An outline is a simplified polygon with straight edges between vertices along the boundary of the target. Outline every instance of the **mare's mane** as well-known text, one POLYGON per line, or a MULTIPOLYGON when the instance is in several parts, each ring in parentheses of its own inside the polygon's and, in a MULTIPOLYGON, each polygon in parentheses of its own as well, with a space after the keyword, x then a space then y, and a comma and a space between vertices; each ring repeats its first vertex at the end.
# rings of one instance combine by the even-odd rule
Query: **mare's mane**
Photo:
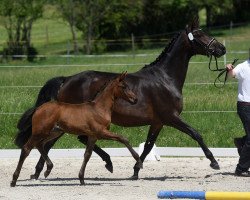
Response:
POLYGON ((165 55, 167 53, 171 51, 175 43, 179 36, 180 36, 181 32, 178 32, 178 34, 177 32, 169 43, 164 49, 158 57, 153 62, 149 64, 144 66, 143 69, 146 68, 153 66, 159 62, 165 55))
POLYGON ((102 86, 96 93, 91 100, 87 101, 89 102, 94 101, 98 95, 99 96, 101 94, 111 81, 115 80, 113 79, 112 79, 108 81, 103 84, 102 86))

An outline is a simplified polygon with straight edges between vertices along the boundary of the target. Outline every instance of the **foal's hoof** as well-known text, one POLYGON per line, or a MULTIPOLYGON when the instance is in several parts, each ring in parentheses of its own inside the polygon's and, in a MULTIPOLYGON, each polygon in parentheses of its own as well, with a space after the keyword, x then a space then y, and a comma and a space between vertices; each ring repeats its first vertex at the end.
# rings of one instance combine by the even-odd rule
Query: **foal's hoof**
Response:
POLYGON ((105 166, 106 169, 111 173, 113 173, 113 167, 112 163, 107 163, 105 166))
POLYGON ((81 180, 80 178, 80 185, 85 185, 85 184, 84 180, 81 180))
POLYGON ((210 167, 216 170, 219 170, 220 169, 219 164, 215 161, 216 162, 211 162, 210 167))
POLYGON ((11 187, 15 187, 16 186, 16 182, 14 181, 12 181, 10 185, 11 187))
POLYGON ((37 180, 39 176, 40 175, 34 174, 32 175, 30 175, 30 179, 34 179, 37 180))

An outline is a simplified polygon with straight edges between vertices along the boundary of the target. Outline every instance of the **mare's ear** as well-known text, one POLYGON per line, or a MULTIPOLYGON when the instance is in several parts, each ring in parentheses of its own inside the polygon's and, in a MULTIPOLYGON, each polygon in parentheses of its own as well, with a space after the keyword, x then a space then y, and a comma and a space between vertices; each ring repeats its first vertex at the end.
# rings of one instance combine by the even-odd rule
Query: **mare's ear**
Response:
POLYGON ((187 32, 191 32, 196 29, 199 29, 199 17, 197 16, 195 16, 191 22, 190 21, 189 25, 186 26, 186 29, 189 31, 187 32))
POLYGON ((123 72, 121 75, 120 74, 118 78, 120 82, 123 81, 127 74, 127 71, 123 72))

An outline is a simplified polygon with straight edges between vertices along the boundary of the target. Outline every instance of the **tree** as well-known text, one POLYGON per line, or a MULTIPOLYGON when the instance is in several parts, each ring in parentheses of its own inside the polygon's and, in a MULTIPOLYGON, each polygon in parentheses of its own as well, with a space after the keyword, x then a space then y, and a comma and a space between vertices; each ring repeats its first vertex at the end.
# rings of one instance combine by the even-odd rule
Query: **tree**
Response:
POLYGON ((84 44, 86 51, 87 55, 92 53, 93 43, 93 39, 97 36, 98 32, 98 26, 100 22, 107 13, 111 10, 112 4, 110 0, 79 0, 77 6, 77 12, 78 10, 77 17, 77 22, 76 27, 81 31, 83 36, 85 40, 85 46, 84 44))
POLYGON ((2 18, 2 22, 7 32, 8 37, 7 42, 7 46, 6 53, 10 55, 19 54, 31 54, 34 49, 31 45, 31 33, 33 22, 42 16, 44 0, 0 0, 0 15, 2 18))
POLYGON ((109 11, 106 14, 99 25, 99 28, 100 36, 104 38, 111 39, 116 39, 124 37, 130 37, 131 33, 133 33, 137 32, 138 27, 141 22, 142 18, 142 4, 143 6, 142 0, 134 0, 118 1, 113 0, 112 6, 109 11))
POLYGON ((197 7, 195 5, 192 0, 167 0, 169 1, 161 0, 143 0, 143 9, 142 30, 144 30, 144 34, 153 34, 151 35, 175 31, 183 28, 186 24, 193 16, 197 15, 198 11, 197 7))
MULTIPOLYGON (((129 0, 125 1, 115 0, 58 0, 54 1, 58 4, 63 17, 69 24, 71 29, 73 40, 76 41, 75 27, 80 31, 85 41, 84 48, 87 54, 93 53, 93 46, 97 43, 94 39, 109 38, 114 38, 118 36, 121 37, 125 31, 121 31, 126 29, 126 36, 131 34, 130 31, 127 35, 128 30, 126 28, 132 29, 133 25, 137 22, 139 11, 142 4, 141 1, 143 0, 129 0)), ((77 43, 75 41, 74 48, 77 52, 77 43)))
POLYGON ((206 12, 206 25, 209 30, 211 26, 215 24, 222 24, 226 22, 222 20, 230 20, 230 15, 232 18, 233 14, 233 0, 223 0, 219 1, 215 0, 200 0, 202 1, 197 1, 195 2, 199 8, 200 9, 201 9, 205 8, 206 12))
POLYGON ((74 49, 74 53, 77 54, 79 53, 78 42, 77 44, 76 28, 77 18, 77 14, 79 14, 78 7, 78 0, 58 0, 58 2, 57 2, 60 12, 62 15, 63 19, 65 19, 69 24, 72 35, 73 45, 74 49))

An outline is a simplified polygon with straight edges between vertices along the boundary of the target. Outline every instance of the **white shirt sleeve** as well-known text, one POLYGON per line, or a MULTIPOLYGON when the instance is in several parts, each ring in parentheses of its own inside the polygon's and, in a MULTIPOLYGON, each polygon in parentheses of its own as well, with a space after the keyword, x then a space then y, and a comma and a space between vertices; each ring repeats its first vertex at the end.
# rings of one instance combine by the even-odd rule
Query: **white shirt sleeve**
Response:
POLYGON ((239 64, 233 69, 235 74, 235 77, 239 80, 244 78, 244 67, 242 66, 244 66, 242 62, 241 64, 239 64))

